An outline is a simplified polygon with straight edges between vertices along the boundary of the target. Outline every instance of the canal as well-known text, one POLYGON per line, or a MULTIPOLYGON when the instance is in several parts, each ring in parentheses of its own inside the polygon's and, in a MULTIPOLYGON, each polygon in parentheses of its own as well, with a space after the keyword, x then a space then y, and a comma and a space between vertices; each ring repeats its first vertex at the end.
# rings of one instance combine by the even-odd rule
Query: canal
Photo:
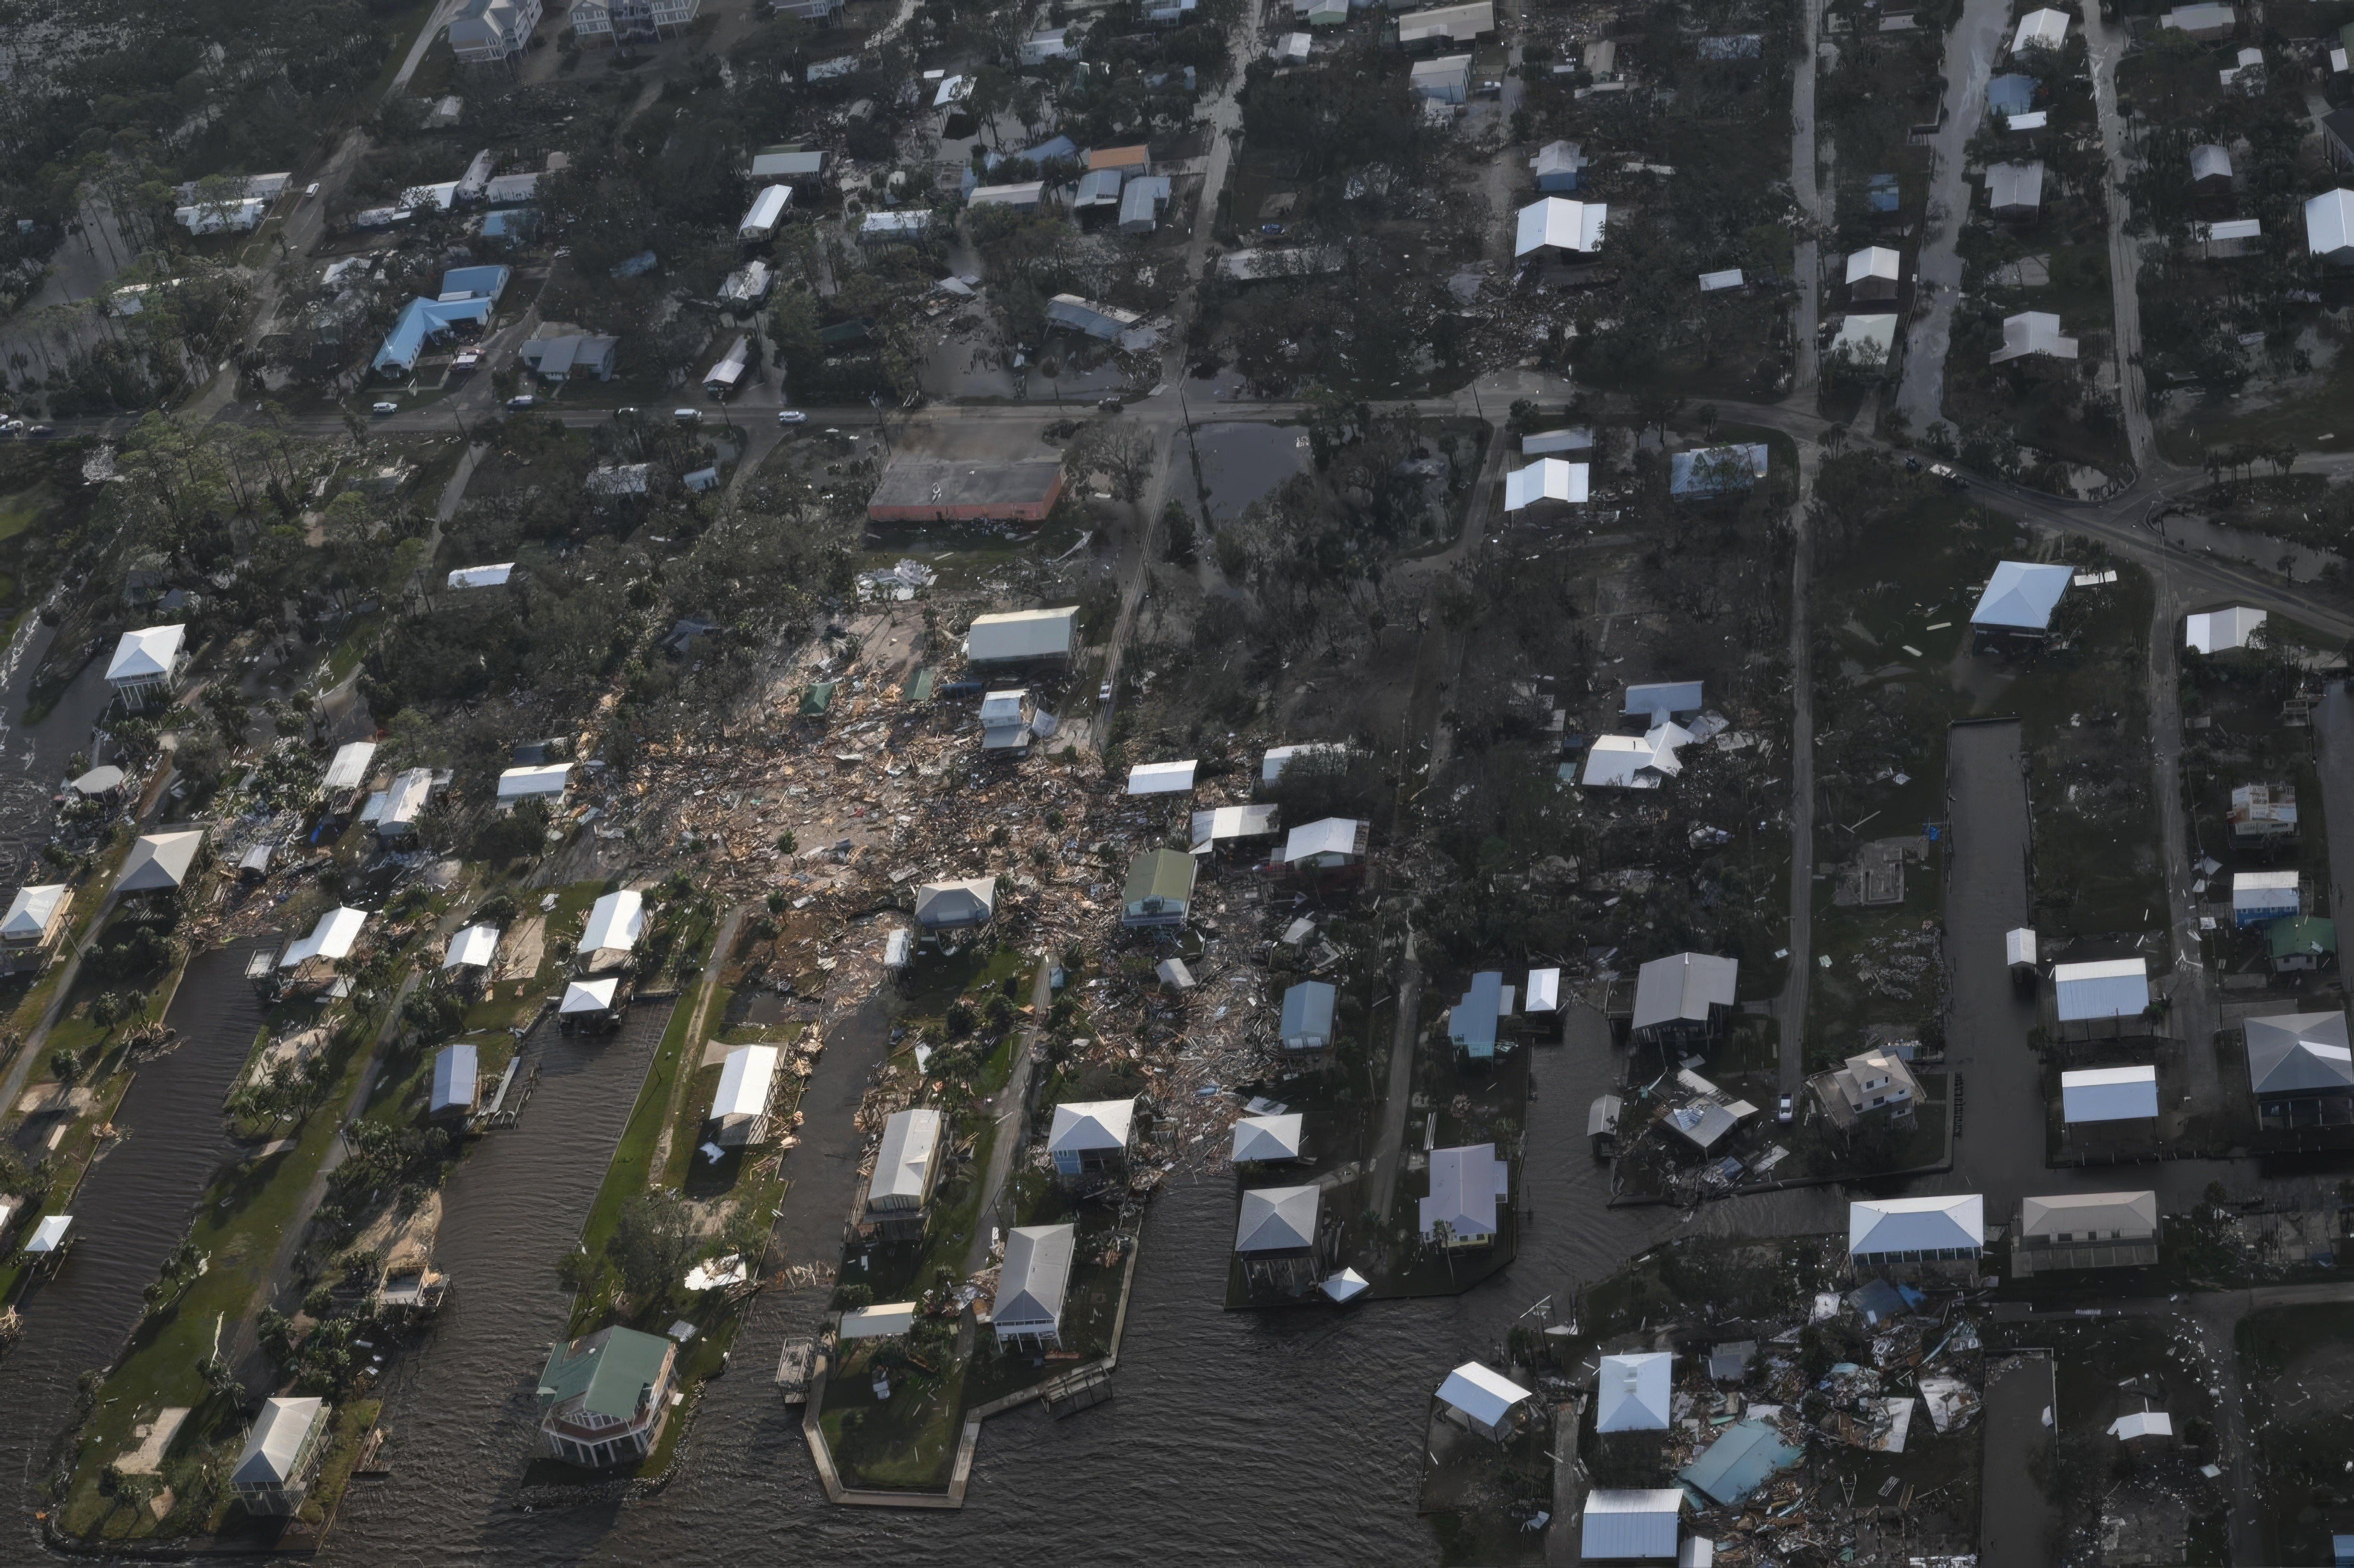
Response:
POLYGON ((74 1425, 76 1383, 84 1372, 109 1367, 145 1310, 143 1293, 184 1234, 214 1172, 240 1153, 226 1135, 220 1107, 261 1025, 261 1012, 243 969, 259 939, 206 954, 191 962, 165 1019, 183 1037, 176 1050, 140 1068, 115 1117, 123 1139, 92 1165, 73 1206, 75 1241, 57 1273, 25 1299, 26 1331, 0 1364, 0 1474, 16 1489, 16 1520, 30 1535, 33 1510, 48 1500, 46 1457, 53 1439, 74 1425))
MULTIPOLYGON (((1179 1540, 1197 1560, 1426 1560, 1432 1538, 1414 1510, 1419 1434, 1430 1390, 1465 1356, 1491 1351, 1524 1308, 1610 1273, 1631 1254, 1686 1230, 1756 1234, 1836 1229, 1845 1210, 1836 1192, 1802 1191, 1682 1212, 1606 1208, 1606 1169, 1591 1159, 1584 1128, 1588 1103, 1617 1082, 1617 1061, 1590 1029, 1538 1054, 1524 1192, 1537 1216, 1504 1280, 1457 1298, 1373 1304, 1352 1312, 1228 1313, 1221 1304, 1235 1213, 1230 1181, 1177 1175, 1151 1206, 1112 1402, 1060 1422, 1032 1407, 990 1423, 979 1450, 967 1508, 955 1513, 833 1508, 822 1497, 795 1415, 779 1402, 769 1378, 781 1339, 814 1326, 826 1293, 772 1290, 756 1301, 727 1373, 706 1390, 677 1480, 645 1505, 520 1513, 514 1486, 529 1453, 531 1381, 566 1307, 548 1266, 578 1225, 628 1090, 600 1061, 566 1095, 551 1070, 518 1127, 478 1146, 450 1187, 440 1257, 458 1282, 456 1305, 397 1378, 387 1408, 394 1475, 358 1485, 325 1554, 336 1563, 735 1563, 749 1552, 877 1564, 944 1551, 969 1563, 1032 1562, 1043 1552, 1108 1563, 1157 1561, 1179 1540)), ((783 1262, 832 1261, 856 1180, 854 1144, 845 1157, 822 1129, 847 1122, 877 1040, 855 1014, 834 1033, 810 1094, 804 1144, 788 1158, 796 1190, 775 1255, 783 1262)))

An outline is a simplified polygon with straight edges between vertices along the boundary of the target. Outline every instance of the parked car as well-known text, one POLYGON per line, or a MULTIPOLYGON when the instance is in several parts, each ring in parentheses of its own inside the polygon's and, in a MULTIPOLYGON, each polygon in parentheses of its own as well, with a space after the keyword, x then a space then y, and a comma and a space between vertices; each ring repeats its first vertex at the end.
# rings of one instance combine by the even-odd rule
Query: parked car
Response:
POLYGON ((535 395, 525 394, 507 398, 505 405, 506 408, 512 411, 528 410, 536 407, 537 400, 535 395))
POLYGON ((808 417, 805 411, 788 408, 778 411, 777 421, 780 426, 794 426, 805 423, 808 417))
POLYGON ((701 416, 699 409, 689 408, 679 408, 673 410, 673 417, 675 422, 682 425, 695 425, 700 423, 701 416))
POLYGON ((1948 489, 1959 491, 1967 488, 1967 481, 1955 470, 1944 463, 1931 464, 1928 472, 1948 489))
POLYGON ((1776 1113, 1777 1123, 1789 1124, 1795 1119, 1795 1097, 1789 1093, 1784 1093, 1779 1097, 1776 1113))
POLYGON ((1119 413, 1124 410, 1124 402, 1117 397, 1108 397, 1101 400, 1098 405, 1099 410, 1108 413, 1119 413))
POLYGON ((55 436, 57 433, 55 426, 44 423, 37 423, 27 427, 25 432, 30 438, 44 439, 55 436))
POLYGON ((642 418, 643 414, 642 408, 633 406, 623 406, 614 410, 614 418, 618 421, 632 421, 642 418))
POLYGON ((372 405, 372 413, 379 416, 394 414, 399 412, 399 405, 396 402, 386 400, 378 400, 372 405))

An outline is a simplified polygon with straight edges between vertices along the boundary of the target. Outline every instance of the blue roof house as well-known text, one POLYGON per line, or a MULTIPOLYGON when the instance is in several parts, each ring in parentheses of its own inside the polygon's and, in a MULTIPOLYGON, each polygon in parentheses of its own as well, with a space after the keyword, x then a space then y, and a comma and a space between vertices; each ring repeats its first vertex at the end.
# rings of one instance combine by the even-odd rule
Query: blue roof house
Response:
POLYGON ((1469 989, 1449 1012, 1448 1038, 1468 1057, 1478 1061, 1494 1058, 1503 1002, 1501 971, 1480 971, 1474 976, 1469 989))
POLYGON ((460 322, 480 323, 489 320, 494 302, 491 298, 476 297, 452 301, 412 299, 387 336, 372 366, 377 371, 397 370, 404 375, 411 372, 429 340, 446 333, 460 322))

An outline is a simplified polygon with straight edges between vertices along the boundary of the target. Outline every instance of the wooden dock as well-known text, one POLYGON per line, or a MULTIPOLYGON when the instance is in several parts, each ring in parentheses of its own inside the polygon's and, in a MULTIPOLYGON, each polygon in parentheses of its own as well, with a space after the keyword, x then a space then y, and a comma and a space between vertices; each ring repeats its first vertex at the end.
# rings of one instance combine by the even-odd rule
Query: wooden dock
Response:
POLYGON ((1058 1419, 1100 1404, 1110 1398, 1114 1393, 1109 1370, 1097 1362, 1044 1386, 1040 1395, 1051 1414, 1058 1419))
POLYGON ((790 1404, 806 1404, 811 1377, 816 1352, 816 1339, 810 1335, 787 1340, 781 1349, 775 1381, 786 1403, 790 1404))

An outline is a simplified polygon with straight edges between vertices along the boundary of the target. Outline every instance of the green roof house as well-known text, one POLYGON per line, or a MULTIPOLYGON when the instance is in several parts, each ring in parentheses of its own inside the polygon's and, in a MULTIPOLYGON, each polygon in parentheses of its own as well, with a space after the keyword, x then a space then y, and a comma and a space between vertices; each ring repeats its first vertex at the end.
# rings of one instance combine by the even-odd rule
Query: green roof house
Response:
POLYGON ((1132 928, 1182 926, 1186 921, 1198 863, 1191 855, 1162 848, 1141 854, 1132 863, 1123 892, 1123 925, 1132 928))
POLYGON ((620 1327, 610 1327, 569 1342, 552 1346, 537 1388, 542 1444, 550 1456, 584 1467, 607 1468, 642 1460, 656 1444, 669 1408, 675 1373, 675 1345, 669 1339, 620 1327))
POLYGON ((800 717, 817 717, 824 715, 830 709, 838 690, 838 683, 826 682, 813 683, 805 689, 799 708, 800 717))
POLYGON ((2298 916, 2273 921, 2267 927, 2272 965, 2276 973, 2317 969, 2335 963, 2338 950, 2333 919, 2321 917, 2298 916))

